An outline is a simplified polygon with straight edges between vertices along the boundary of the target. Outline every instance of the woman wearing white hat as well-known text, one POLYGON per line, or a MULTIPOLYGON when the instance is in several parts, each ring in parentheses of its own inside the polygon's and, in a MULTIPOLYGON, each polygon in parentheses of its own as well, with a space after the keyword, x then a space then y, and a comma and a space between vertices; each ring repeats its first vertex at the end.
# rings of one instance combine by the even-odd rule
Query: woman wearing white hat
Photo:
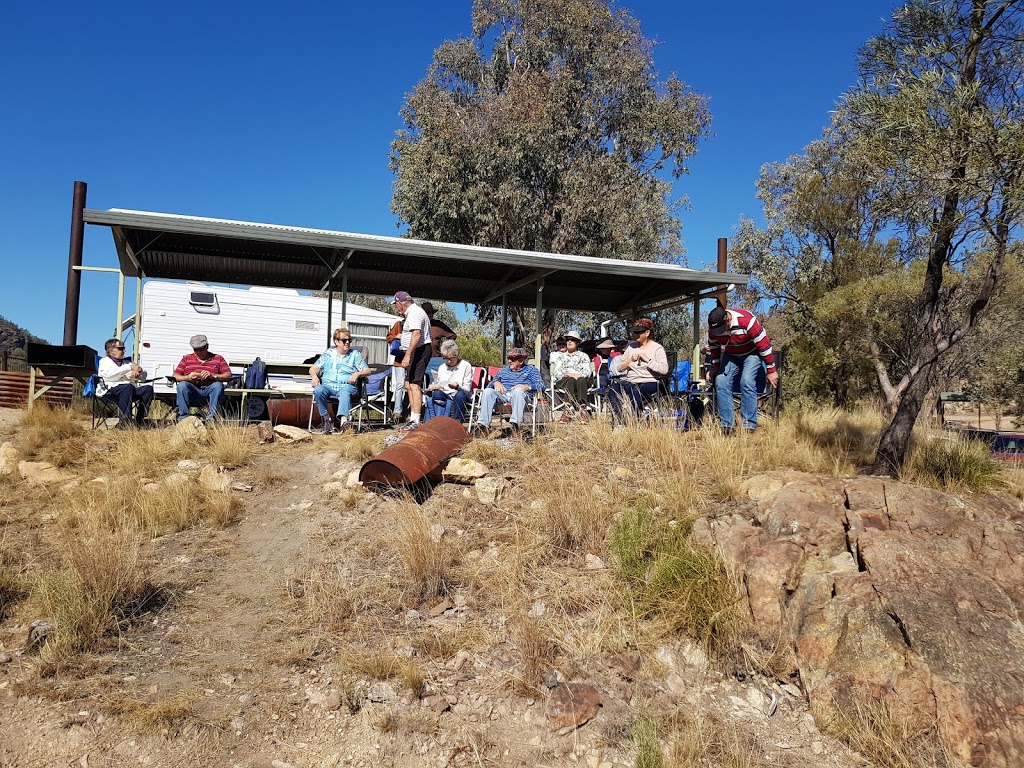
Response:
POLYGON ((594 370, 591 358, 579 349, 582 339, 576 331, 569 331, 562 336, 566 341, 566 351, 556 356, 552 355, 551 378, 555 388, 566 399, 567 404, 560 419, 560 423, 568 423, 573 414, 582 421, 587 421, 586 405, 588 400, 587 394, 592 382, 594 370))

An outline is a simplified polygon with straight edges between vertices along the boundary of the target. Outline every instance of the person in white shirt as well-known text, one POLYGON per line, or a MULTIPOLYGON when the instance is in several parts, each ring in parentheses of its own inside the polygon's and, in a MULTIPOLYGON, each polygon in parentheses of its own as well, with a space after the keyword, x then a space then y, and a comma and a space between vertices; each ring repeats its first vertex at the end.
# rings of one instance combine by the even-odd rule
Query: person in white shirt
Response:
POLYGON ((468 361, 460 359, 459 347, 455 341, 448 339, 441 343, 440 352, 444 362, 435 370, 432 384, 428 389, 429 394, 425 410, 424 423, 434 416, 443 414, 451 400, 450 417, 459 421, 463 421, 466 405, 470 400, 472 389, 473 365, 468 361))
POLYGON ((113 338, 106 341, 104 347, 106 355, 100 360, 97 372, 100 380, 97 387, 97 395, 117 404, 120 416, 117 428, 139 427, 143 424, 154 396, 153 386, 144 383, 146 376, 145 372, 139 365, 125 361, 125 344, 119 339, 113 338), (138 403, 133 417, 132 411, 134 403, 138 403))
POLYGON ((578 348, 583 339, 576 331, 569 331, 564 336, 566 343, 566 351, 551 356, 551 378, 554 388, 567 401, 559 423, 568 423, 573 415, 582 422, 589 420, 586 409, 588 392, 594 378, 594 365, 592 359, 578 348))
POLYGON ((405 317, 400 345, 404 355, 397 365, 406 369, 405 389, 409 396, 410 408, 410 422, 400 429, 409 432, 420 425, 423 402, 422 387, 431 352, 431 324, 428 316, 406 291, 398 291, 390 301, 405 317))

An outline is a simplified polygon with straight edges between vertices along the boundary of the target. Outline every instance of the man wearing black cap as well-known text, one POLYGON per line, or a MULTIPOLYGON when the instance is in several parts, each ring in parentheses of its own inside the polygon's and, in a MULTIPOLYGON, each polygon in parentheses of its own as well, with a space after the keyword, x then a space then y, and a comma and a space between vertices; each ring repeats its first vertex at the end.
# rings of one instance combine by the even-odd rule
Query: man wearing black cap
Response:
POLYGON ((735 414, 733 402, 733 393, 738 379, 740 388, 740 410, 742 426, 746 431, 753 431, 757 425, 757 375, 763 362, 766 372, 766 378, 773 388, 778 386, 779 376, 775 363, 771 341, 755 316, 748 311, 740 309, 728 309, 718 306, 708 314, 709 336, 709 351, 712 362, 707 379, 715 383, 719 419, 724 432, 731 434, 735 429, 735 414))
POLYGON ((229 365, 221 355, 209 353, 207 335, 198 334, 191 337, 190 344, 194 352, 184 356, 175 369, 173 374, 176 381, 178 417, 179 421, 188 416, 190 406, 208 406, 206 421, 213 421, 217 415, 219 400, 224 389, 224 384, 232 375, 229 365))

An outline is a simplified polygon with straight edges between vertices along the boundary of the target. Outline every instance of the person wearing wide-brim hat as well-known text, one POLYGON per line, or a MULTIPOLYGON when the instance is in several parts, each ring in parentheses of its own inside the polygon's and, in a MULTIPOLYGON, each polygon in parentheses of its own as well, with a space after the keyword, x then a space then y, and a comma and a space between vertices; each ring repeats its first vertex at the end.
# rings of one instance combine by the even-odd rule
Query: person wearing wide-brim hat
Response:
POLYGON ((560 423, 568 423, 573 416, 585 421, 587 419, 586 410, 588 400, 587 395, 593 380, 594 372, 593 362, 588 355, 579 349, 582 339, 576 331, 570 331, 561 336, 566 342, 566 351, 552 357, 551 378, 554 388, 565 397, 567 403, 560 419, 560 423))
POLYGON ((669 369, 667 357, 664 347, 653 340, 653 320, 643 317, 634 321, 630 331, 634 337, 621 356, 612 361, 612 370, 624 375, 610 383, 609 390, 614 424, 622 424, 627 407, 635 418, 640 411, 643 397, 657 394, 660 377, 667 375, 669 369))

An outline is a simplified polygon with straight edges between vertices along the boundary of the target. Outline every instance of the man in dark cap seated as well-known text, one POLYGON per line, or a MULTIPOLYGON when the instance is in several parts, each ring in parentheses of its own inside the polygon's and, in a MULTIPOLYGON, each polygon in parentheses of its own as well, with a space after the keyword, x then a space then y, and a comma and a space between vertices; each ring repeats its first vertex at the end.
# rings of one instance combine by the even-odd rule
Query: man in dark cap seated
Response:
POLYGON ((207 406, 206 422, 212 421, 217 417, 219 401, 225 385, 232 375, 229 365, 222 356, 210 353, 208 339, 203 333, 191 337, 190 344, 194 352, 183 357, 174 371, 173 377, 177 382, 177 407, 179 420, 189 416, 189 407, 194 406, 207 406))

